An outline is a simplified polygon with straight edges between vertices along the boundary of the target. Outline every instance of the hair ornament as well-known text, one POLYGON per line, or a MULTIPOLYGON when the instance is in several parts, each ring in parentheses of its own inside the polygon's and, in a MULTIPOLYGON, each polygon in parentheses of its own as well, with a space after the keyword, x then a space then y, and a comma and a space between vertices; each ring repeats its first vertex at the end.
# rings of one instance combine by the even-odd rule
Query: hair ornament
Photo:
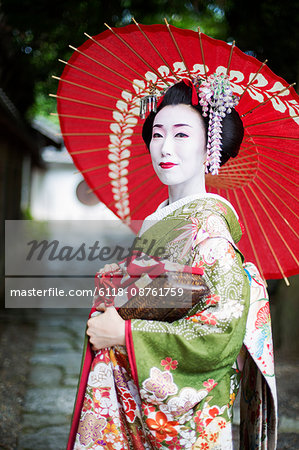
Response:
MULTIPOLYGON (((206 172, 217 176, 220 167, 222 144, 222 120, 226 115, 231 113, 232 109, 238 104, 239 98, 233 94, 232 88, 227 75, 219 74, 214 74, 204 79, 198 76, 191 80, 185 78, 181 80, 192 89, 192 95, 191 104, 194 106, 200 104, 202 108, 202 115, 205 117, 209 116, 207 147, 206 172)), ((143 120, 148 112, 156 112, 163 100, 164 94, 169 88, 165 90, 157 101, 156 89, 153 84, 150 88, 150 94, 142 98, 140 102, 140 116, 143 120)))
POLYGON ((195 78, 193 82, 197 90, 199 98, 199 102, 202 107, 203 116, 209 116, 207 152, 206 167, 206 173, 210 173, 214 175, 218 174, 221 160, 222 138, 222 120, 226 115, 231 113, 232 109, 237 105, 239 100, 238 97, 233 94, 231 85, 226 75, 214 74, 204 80, 195 78))
POLYGON ((150 89, 150 93, 144 97, 140 99, 140 117, 141 119, 145 119, 146 115, 151 112, 157 112, 158 103, 157 100, 156 90, 155 86, 151 83, 150 89))

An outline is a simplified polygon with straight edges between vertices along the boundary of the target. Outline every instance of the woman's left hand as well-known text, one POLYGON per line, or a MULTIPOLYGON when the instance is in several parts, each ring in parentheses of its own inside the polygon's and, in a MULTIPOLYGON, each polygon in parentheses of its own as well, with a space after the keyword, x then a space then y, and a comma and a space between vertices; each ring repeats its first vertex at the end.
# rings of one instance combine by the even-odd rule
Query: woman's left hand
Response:
POLYGON ((98 305, 97 310, 105 311, 101 314, 90 318, 87 322, 87 329, 86 333, 89 337, 90 342, 94 351, 100 350, 100 349, 117 345, 125 345, 125 320, 117 313, 116 309, 112 306, 106 308, 104 305, 98 305))

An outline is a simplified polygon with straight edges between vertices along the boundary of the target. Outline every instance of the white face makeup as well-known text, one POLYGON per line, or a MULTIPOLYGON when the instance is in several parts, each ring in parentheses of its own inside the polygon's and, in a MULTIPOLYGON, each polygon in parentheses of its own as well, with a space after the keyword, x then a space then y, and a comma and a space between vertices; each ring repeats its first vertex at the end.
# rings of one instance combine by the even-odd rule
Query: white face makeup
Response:
POLYGON ((204 180, 204 163, 206 155, 206 134, 204 124, 200 114, 195 111, 191 106, 180 104, 167 106, 157 113, 153 124, 152 139, 150 143, 150 150, 153 167, 161 182, 169 187, 179 186, 180 191, 187 195, 195 193, 197 185, 199 190, 204 180))

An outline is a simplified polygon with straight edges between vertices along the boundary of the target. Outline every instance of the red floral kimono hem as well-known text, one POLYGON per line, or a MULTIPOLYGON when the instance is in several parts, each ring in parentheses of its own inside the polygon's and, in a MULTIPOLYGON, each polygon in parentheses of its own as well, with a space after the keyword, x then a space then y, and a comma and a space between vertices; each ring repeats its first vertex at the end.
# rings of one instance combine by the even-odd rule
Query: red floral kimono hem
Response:
MULTIPOLYGON (((68 442, 66 450, 73 450, 74 445, 82 408, 84 400, 85 392, 89 374, 92 362, 94 358, 94 354, 88 339, 87 344, 83 346, 86 348, 86 352, 82 355, 81 377, 79 378, 77 394, 75 401, 74 412, 73 411, 72 422, 68 442)), ((89 317, 90 318, 92 313, 93 313, 97 310, 93 307, 90 312, 89 317)), ((85 339, 87 340, 87 335, 85 335, 85 339)))

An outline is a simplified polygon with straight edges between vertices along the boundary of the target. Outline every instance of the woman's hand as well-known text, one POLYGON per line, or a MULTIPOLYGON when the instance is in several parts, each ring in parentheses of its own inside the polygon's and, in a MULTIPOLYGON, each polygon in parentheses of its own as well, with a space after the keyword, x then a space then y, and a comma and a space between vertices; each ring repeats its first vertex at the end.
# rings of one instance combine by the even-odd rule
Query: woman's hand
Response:
POLYGON ((103 305, 98 305, 97 310, 105 311, 101 314, 90 318, 87 322, 87 329, 86 333, 89 337, 90 342, 94 351, 100 350, 100 349, 117 345, 125 345, 125 322, 117 312, 115 308, 111 306, 107 308, 103 305))

